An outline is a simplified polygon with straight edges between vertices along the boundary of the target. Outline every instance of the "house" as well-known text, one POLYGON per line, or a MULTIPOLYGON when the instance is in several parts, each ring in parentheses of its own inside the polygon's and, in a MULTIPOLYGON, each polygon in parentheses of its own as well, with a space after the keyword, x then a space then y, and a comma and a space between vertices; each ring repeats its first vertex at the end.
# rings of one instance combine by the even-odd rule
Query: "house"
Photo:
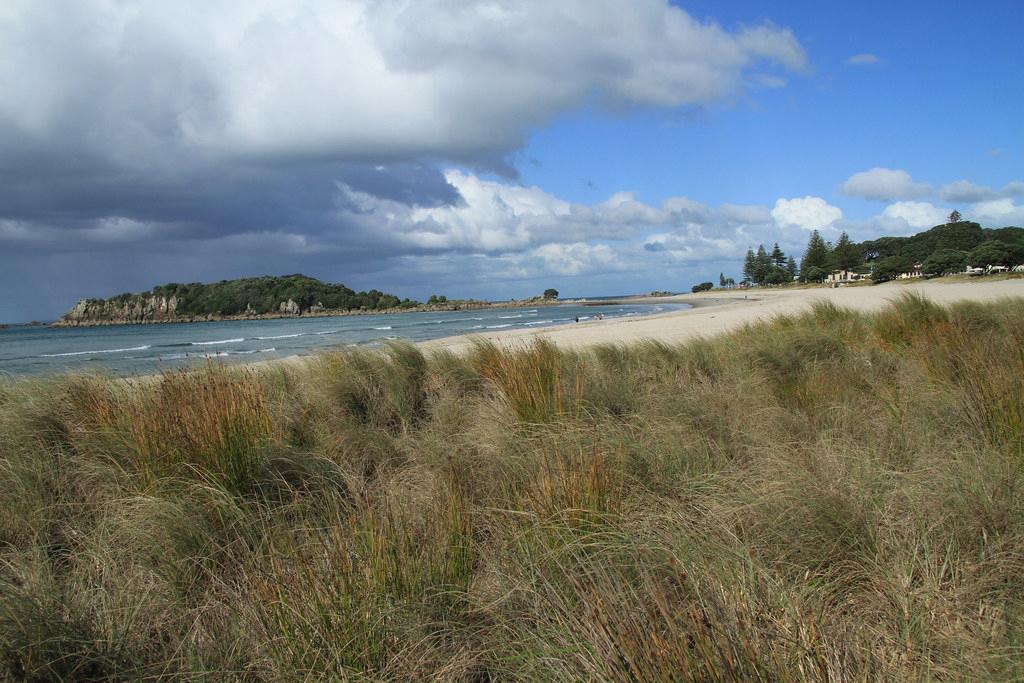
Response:
POLYGON ((915 263, 910 271, 907 271, 899 274, 896 278, 902 280, 920 278, 924 276, 922 263, 915 263))
POLYGON ((968 267, 965 272, 969 276, 980 276, 985 274, 985 269, 978 267, 976 268, 972 267, 968 267))
POLYGON ((1012 270, 1014 271, 1012 272, 1024 272, 1024 264, 1023 264, 1015 266, 1012 270))
POLYGON ((991 274, 1004 273, 1009 272, 1009 268, 1005 266, 999 265, 990 265, 986 270, 986 274, 991 274))
POLYGON ((827 275, 825 282, 829 287, 837 287, 841 285, 856 282, 863 280, 868 279, 868 275, 860 273, 847 269, 836 269, 827 275))

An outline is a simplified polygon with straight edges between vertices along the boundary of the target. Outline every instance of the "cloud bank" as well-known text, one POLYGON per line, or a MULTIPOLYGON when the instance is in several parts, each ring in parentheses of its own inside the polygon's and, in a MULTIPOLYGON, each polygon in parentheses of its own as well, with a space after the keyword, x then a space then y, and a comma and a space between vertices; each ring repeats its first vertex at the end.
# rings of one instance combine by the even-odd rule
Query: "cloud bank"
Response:
POLYGON ((207 279, 299 270, 363 287, 392 283, 414 297, 456 267, 444 261, 481 253, 502 261, 501 273, 523 272, 526 258, 553 272, 571 274, 609 263, 607 251, 583 241, 635 233, 641 207, 622 195, 603 207, 575 207, 534 189, 482 179, 485 172, 516 176, 507 160, 532 130, 581 107, 670 110, 732 100, 749 84, 784 84, 785 76, 807 70, 804 49, 789 30, 766 23, 731 30, 696 19, 666 0, 524 0, 481 3, 468 0, 245 0, 160 2, 94 0, 66 3, 8 0, 0 9, 0 285, 0 320, 55 315, 68 307, 76 295, 106 295, 164 280, 207 279))

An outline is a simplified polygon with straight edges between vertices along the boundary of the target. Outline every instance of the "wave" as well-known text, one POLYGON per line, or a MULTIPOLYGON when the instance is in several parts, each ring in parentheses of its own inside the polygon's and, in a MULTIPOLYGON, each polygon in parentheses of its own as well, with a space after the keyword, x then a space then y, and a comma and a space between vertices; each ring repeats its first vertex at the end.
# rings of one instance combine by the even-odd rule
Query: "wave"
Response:
POLYGON ((272 336, 260 336, 254 338, 257 340, 269 340, 291 338, 305 336, 306 333, 291 333, 293 334, 288 334, 272 336))
POLYGON ((180 360, 191 358, 207 358, 223 357, 239 355, 249 355, 261 353, 268 353, 277 351, 275 347, 247 350, 229 350, 201 353, 187 353, 171 354, 160 356, 159 360, 163 361, 180 360))
POLYGON ((500 329, 505 328, 512 327, 511 323, 507 324, 504 324, 489 326, 486 327, 486 329, 500 329))
POLYGON ((216 345, 230 343, 238 343, 246 340, 243 338, 233 338, 231 339, 220 340, 197 342, 189 342, 190 345, 197 346, 216 345))
POLYGON ((524 314, 520 314, 504 316, 498 316, 499 319, 515 319, 522 318, 524 314))
POLYGON ((48 358, 98 354, 104 354, 149 350, 152 346, 148 345, 143 345, 143 346, 113 349, 86 351, 80 351, 49 354, 41 354, 37 357, 44 357, 48 358))
POLYGON ((316 335, 321 335, 334 334, 339 332, 339 330, 324 330, 326 331, 321 331, 313 333, 316 335))
POLYGON ((389 330, 393 329, 392 326, 382 326, 380 327, 375 327, 372 329, 377 330, 389 330))
POLYGON ((469 328, 470 329, 483 329, 484 327, 484 325, 475 325, 469 328))
POLYGON ((551 324, 555 322, 554 320, 541 320, 539 321, 534 321, 523 323, 527 326, 533 326, 547 324, 551 324))

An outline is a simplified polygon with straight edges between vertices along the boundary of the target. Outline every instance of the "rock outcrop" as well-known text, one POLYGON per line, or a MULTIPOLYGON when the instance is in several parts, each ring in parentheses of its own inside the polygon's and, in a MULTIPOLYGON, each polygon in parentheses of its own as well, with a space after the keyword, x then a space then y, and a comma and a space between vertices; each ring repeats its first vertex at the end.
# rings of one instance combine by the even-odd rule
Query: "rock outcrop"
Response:
POLYGON ((62 326, 73 326, 102 324, 101 321, 110 321, 109 324, 130 324, 160 322, 172 322, 177 320, 178 299, 173 295, 169 297, 158 297, 160 296, 116 298, 107 300, 95 299, 82 299, 56 323, 62 326))

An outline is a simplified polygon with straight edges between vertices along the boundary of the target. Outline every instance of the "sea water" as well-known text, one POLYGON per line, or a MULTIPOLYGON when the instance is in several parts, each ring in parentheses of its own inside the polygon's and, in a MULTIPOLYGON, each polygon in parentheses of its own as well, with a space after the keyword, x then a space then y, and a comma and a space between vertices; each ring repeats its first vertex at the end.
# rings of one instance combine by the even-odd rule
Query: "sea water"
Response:
POLYGON ((318 350, 351 346, 374 346, 401 339, 413 342, 466 334, 481 334, 519 328, 535 329, 590 320, 602 313, 605 320, 651 314, 688 307, 684 304, 621 304, 612 302, 606 305, 567 304, 529 308, 496 308, 479 310, 257 320, 67 328, 13 326, 0 330, 0 374, 19 375, 72 371, 101 370, 119 375, 146 374, 208 361, 253 361, 309 354, 318 350))

